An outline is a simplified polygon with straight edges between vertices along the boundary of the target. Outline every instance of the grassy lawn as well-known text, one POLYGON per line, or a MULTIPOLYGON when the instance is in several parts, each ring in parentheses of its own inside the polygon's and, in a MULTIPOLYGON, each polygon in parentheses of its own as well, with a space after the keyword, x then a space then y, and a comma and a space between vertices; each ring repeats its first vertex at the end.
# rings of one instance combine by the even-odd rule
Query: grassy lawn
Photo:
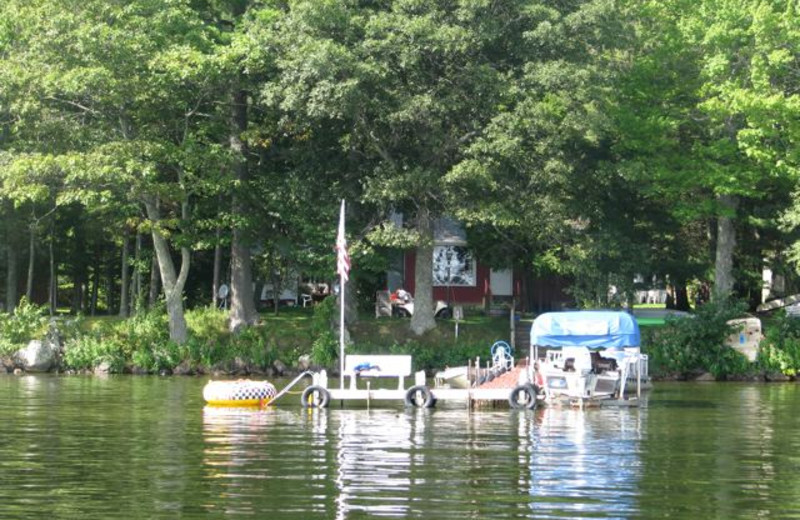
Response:
POLYGON ((640 327, 655 327, 662 326, 666 323, 664 318, 637 318, 637 321, 640 327))
MULTIPOLYGON (((421 337, 415 337, 409 330, 410 318, 385 317, 377 318, 371 313, 366 312, 359 315, 359 320, 352 328, 353 339, 358 344, 374 346, 383 350, 393 345, 397 345, 412 341, 433 345, 445 346, 458 343, 475 344, 486 344, 487 350, 496 340, 509 340, 509 321, 507 317, 486 316, 479 314, 469 315, 459 322, 457 339, 455 335, 455 320, 436 320, 437 328, 421 337)), ((313 308, 289 307, 281 308, 277 316, 270 310, 260 314, 266 328, 280 329, 280 336, 294 335, 308 337, 312 324, 313 308)))
POLYGON ((646 303, 648 304, 636 304, 634 305, 634 309, 664 309, 666 308, 665 304, 652 304, 646 303))
POLYGON ((452 320, 437 320, 437 328, 418 338, 409 329, 410 319, 364 317, 353 327, 353 336, 356 343, 373 346, 383 351, 393 345, 398 345, 412 341, 436 347, 445 347, 458 344, 473 345, 485 345, 487 352, 489 348, 495 341, 502 340, 508 341, 510 336, 508 318, 475 315, 470 316, 458 323, 458 337, 456 337, 456 322, 452 320))

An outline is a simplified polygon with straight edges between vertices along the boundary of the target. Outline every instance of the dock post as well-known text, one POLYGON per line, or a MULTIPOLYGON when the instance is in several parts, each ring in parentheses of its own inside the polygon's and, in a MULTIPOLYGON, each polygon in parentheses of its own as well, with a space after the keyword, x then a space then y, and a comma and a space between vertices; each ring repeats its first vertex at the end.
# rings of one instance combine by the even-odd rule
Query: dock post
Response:
POLYGON ((641 370, 642 364, 641 355, 639 355, 637 367, 637 399, 641 399, 641 370))
POLYGON ((510 313, 510 341, 512 348, 516 349, 516 337, 515 314, 516 302, 515 298, 512 298, 510 313))

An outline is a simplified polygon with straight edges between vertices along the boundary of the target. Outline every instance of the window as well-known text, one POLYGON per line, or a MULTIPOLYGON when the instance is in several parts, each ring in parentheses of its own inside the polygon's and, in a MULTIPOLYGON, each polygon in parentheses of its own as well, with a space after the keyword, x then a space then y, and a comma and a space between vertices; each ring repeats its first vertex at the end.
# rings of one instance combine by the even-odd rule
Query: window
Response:
POLYGON ((460 246, 435 246, 433 253, 433 286, 476 286, 476 263, 471 251, 464 247, 460 246))

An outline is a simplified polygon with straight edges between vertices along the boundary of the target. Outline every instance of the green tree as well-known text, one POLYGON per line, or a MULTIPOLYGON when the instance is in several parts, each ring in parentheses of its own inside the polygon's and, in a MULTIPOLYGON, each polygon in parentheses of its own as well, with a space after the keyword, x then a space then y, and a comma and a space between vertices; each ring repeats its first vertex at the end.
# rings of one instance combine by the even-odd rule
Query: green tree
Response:
POLYGON ((717 298, 727 297, 735 287, 734 261, 737 250, 736 227, 754 223, 751 201, 762 201, 782 190, 793 171, 792 127, 781 125, 787 114, 778 112, 785 109, 791 119, 792 95, 786 84, 793 66, 787 50, 796 39, 796 8, 785 2, 732 2, 722 1, 686 2, 679 1, 630 3, 637 39, 631 53, 631 70, 621 88, 619 119, 620 136, 616 148, 624 172, 652 197, 662 197, 671 203, 674 215, 684 224, 715 218, 714 291, 717 298))
MULTIPOLYGON (((16 27, 13 50, 4 56, 8 69, 23 73, 3 75, 3 81, 12 86, 18 103, 12 106, 19 120, 39 129, 44 112, 54 114, 53 121, 66 121, 75 132, 54 155, 69 187, 69 196, 89 206, 119 204, 125 209, 115 214, 123 221, 140 212, 134 208, 144 208, 151 231, 167 299, 171 338, 179 342, 186 340, 186 326, 183 316, 182 289, 188 275, 190 244, 187 239, 192 188, 201 179, 206 167, 217 168, 218 147, 209 140, 203 123, 207 118, 204 110, 211 106, 215 74, 212 57, 217 32, 188 3, 178 2, 166 6, 161 2, 142 0, 123 6, 96 1, 53 4, 49 2, 7 3, 16 27), (169 238, 181 248, 182 266, 178 274, 171 256, 169 238), (27 112, 32 91, 37 93, 34 113, 27 112)), ((56 141, 56 131, 48 132, 48 142, 56 141)))
MULTIPOLYGON (((433 1, 424 3, 400 0, 386 3, 292 2, 278 41, 280 82, 267 88, 266 96, 273 106, 302 119, 340 122, 343 129, 340 140, 345 151, 359 157, 357 175, 365 188, 362 200, 382 216, 397 210, 405 216, 407 242, 416 248, 415 290, 416 303, 411 328, 418 335, 433 327, 432 276, 433 220, 449 212, 444 176, 462 159, 465 150, 502 106, 509 81, 527 48, 522 34, 529 28, 528 2, 502 3, 433 1)), ((389 234, 372 234, 373 241, 389 234)))
POLYGON ((613 86, 620 70, 620 49, 626 44, 623 20, 613 2, 598 1, 551 4, 529 3, 513 56, 519 60, 507 76, 505 95, 497 113, 470 147, 464 159, 445 177, 455 215, 470 228, 481 255, 495 265, 513 266, 541 274, 561 274, 573 276, 584 300, 606 299, 609 284, 633 279, 632 272, 639 257, 631 246, 641 233, 638 212, 642 203, 611 164, 612 122, 608 114, 615 100, 613 86))

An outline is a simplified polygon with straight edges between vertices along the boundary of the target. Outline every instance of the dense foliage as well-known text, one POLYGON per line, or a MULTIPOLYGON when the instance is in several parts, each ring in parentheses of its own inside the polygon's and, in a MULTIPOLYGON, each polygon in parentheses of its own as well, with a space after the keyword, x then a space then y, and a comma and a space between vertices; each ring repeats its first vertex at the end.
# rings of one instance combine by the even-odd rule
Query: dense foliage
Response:
POLYGON ((650 330, 648 336, 643 342, 651 363, 651 369, 654 375, 662 377, 675 376, 684 378, 697 376, 705 372, 710 372, 715 378, 720 379, 743 374, 750 370, 750 364, 744 356, 725 345, 725 339, 736 331, 727 321, 741 316, 745 307, 742 303, 727 301, 709 303, 698 308, 696 314, 689 317, 677 317, 668 319, 665 326, 650 330))
MULTIPOLYGON (((332 246, 339 200, 346 197, 357 300, 368 305, 394 252, 415 247, 417 301, 411 328, 420 337, 435 328, 430 307, 432 224, 438 216, 454 216, 466 226, 471 247, 484 263, 515 269, 529 279, 557 275, 569 280, 574 301, 585 307, 631 302, 636 278, 671 284, 677 306, 688 309, 691 287, 713 286, 715 298, 744 297, 751 308, 760 303, 763 264, 786 279, 786 292, 795 289, 800 161, 800 6, 786 0, 582 0, 551 2, 540 0, 286 0, 129 0, 6 0, 0 4, 0 228, 5 310, 28 313, 20 297, 77 315, 137 315, 127 323, 76 338, 66 356, 76 368, 102 356, 116 366, 134 364, 156 371, 181 359, 213 364, 246 355, 265 366, 277 356, 257 322, 253 295, 267 282, 276 290, 298 275, 329 282, 335 269, 332 246), (215 311, 222 282, 231 285, 228 313, 215 311), (224 342, 201 339, 218 337, 219 326, 242 334, 224 342)), ((736 362, 711 353, 710 338, 723 330, 675 331, 700 345, 695 353, 663 342, 663 350, 678 356, 670 370, 689 372, 704 363, 720 376, 735 370, 736 362)), ((312 353, 319 363, 331 361, 331 338, 318 329, 312 353)), ((20 322, 3 316, 4 342, 15 341, 20 322)))
POLYGON ((0 355, 9 355, 18 350, 30 340, 43 334, 47 320, 43 307, 32 304, 23 296, 14 315, 7 314, 0 312, 0 355))
POLYGON ((790 376, 796 376, 800 370, 800 319, 782 314, 771 321, 765 332, 765 338, 761 344, 757 362, 767 371, 780 373, 790 376))

